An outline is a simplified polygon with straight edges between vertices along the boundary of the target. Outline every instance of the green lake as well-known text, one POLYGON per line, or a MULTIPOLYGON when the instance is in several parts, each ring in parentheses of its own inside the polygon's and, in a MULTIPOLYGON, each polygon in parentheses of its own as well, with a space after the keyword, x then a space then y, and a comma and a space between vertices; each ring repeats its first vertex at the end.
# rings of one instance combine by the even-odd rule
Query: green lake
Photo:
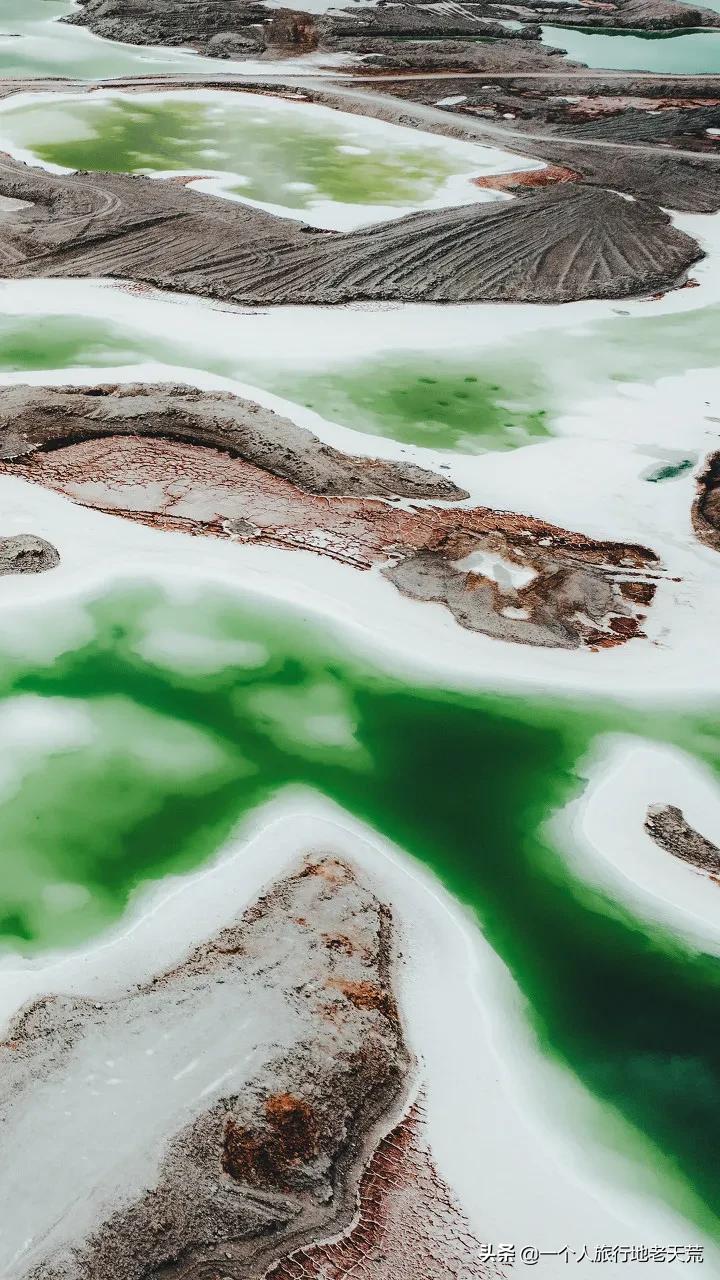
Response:
POLYGON ((168 601, 155 585, 108 593, 90 608, 91 630, 52 661, 21 657, 5 652, 2 667, 0 718, 44 707, 48 715, 59 698, 67 724, 69 703, 91 736, 61 749, 38 732, 34 755, 26 728, 24 756, 12 738, 5 743, 17 781, 2 797, 0 931, 10 947, 33 951, 89 937, 121 915, 133 890, 145 880, 196 867, 228 837, 239 819, 287 784, 302 783, 337 801, 435 870, 452 892, 473 907, 485 935, 507 964, 528 1000, 530 1015, 540 1041, 593 1091, 657 1144, 677 1173, 666 1186, 672 1202, 717 1232, 720 1054, 715 1011, 720 993, 720 961, 696 953, 582 885, 540 833, 545 818, 579 792, 577 762, 599 732, 617 730, 675 743, 720 768, 718 713, 711 706, 694 716, 532 697, 467 696, 411 687, 358 660, 309 621, 285 612, 254 609, 218 592, 168 601))
POLYGON ((647 384, 688 369, 713 369, 718 363, 718 308, 711 306, 680 314, 651 317, 621 315, 560 329, 540 329, 496 345, 489 343, 461 351, 430 355, 409 349, 350 358, 331 353, 302 366, 291 350, 279 347, 267 358, 243 351, 242 341, 204 342, 201 323, 191 339, 159 336, 115 321, 69 315, 25 316, 0 315, 0 371, 117 367, 154 361, 229 376, 308 407, 327 419, 368 434, 390 437, 403 443, 471 453, 512 448, 548 437, 557 418, 586 398, 611 393, 614 387, 635 382, 647 384))
POLYGON ((154 96, 125 94, 55 98, 40 97, 37 102, 6 107, 0 114, 0 139, 5 149, 22 147, 40 160, 72 169, 139 173, 188 172, 200 177, 220 175, 222 193, 295 211, 309 210, 320 201, 363 206, 419 206, 433 201, 451 177, 493 170, 493 158, 500 155, 509 168, 508 157, 489 149, 449 143, 441 138, 423 137, 418 141, 403 130, 325 108, 261 95, 203 92, 193 100, 166 92, 154 96))

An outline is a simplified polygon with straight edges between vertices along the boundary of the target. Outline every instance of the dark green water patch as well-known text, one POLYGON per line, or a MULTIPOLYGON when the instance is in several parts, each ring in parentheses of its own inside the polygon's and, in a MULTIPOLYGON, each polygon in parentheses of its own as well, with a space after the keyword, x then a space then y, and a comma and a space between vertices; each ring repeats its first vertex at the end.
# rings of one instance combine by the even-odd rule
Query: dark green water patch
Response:
POLYGON ((667 463, 656 468, 643 477, 650 483, 659 483, 678 478, 693 468, 697 461, 697 458, 686 458, 676 463, 667 463))
POLYGON ((670 1197, 715 1228, 720 1202, 720 1036, 717 1029, 720 962, 692 952, 578 881, 541 833, 545 818, 579 792, 578 761, 598 733, 618 730, 676 742, 717 766, 720 741, 715 714, 689 718, 610 705, 574 705, 541 699, 462 695, 409 687, 350 657, 337 642, 295 616, 243 609, 218 594, 172 604, 155 590, 109 595, 94 607, 94 639, 46 665, 4 662, 1 694, 70 699, 77 708, 133 706, 136 722, 106 716, 91 747, 39 758, 15 795, 4 801, 0 927, 9 943, 31 951, 62 940, 62 917, 38 916, 34 905, 48 885, 81 885, 91 896, 72 918, 71 937, 88 935, 121 914, 132 890, 144 880, 197 865, 228 835, 239 818, 287 784, 303 783, 336 800, 434 869, 453 893, 472 906, 490 943, 506 962, 528 1001, 532 1022, 544 1046, 656 1145, 659 1167, 675 1169, 670 1197))

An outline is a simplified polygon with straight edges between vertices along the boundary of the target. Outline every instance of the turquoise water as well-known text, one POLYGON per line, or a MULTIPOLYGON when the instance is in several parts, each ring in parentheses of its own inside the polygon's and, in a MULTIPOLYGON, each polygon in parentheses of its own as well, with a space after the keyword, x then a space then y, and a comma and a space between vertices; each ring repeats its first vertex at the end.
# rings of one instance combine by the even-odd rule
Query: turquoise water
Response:
POLYGON ((161 74, 217 74, 243 64, 224 62, 177 50, 158 51, 150 47, 132 46, 96 38, 84 28, 62 24, 56 20, 70 14, 75 6, 67 0, 3 0, 0 9, 0 77, 32 77, 57 76, 93 79, 106 77, 161 74))
POLYGON ((590 67, 618 70, 641 70, 672 73, 688 73, 693 74, 720 73, 720 31, 677 31, 667 34, 641 35, 616 31, 611 32, 543 25, 542 40, 545 45, 565 50, 569 58, 590 67))

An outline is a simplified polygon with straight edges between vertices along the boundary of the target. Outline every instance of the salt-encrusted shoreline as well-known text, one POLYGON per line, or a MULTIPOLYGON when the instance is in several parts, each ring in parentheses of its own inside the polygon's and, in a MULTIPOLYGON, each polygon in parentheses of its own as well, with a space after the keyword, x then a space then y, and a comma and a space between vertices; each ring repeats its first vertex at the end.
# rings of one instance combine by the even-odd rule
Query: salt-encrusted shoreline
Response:
MULTIPOLYGON (((0 1015, 7 1019, 21 1004, 53 989, 99 1002, 147 981, 161 964, 171 970, 198 941, 224 926, 230 902, 246 905, 304 853, 330 850, 360 870, 392 905, 404 960, 395 977, 408 1043, 420 1060, 426 1094, 427 1136, 440 1173, 455 1190, 479 1240, 510 1240, 551 1250, 565 1244, 581 1253, 584 1244, 617 1239, 669 1244, 703 1237, 663 1203, 667 1174, 659 1157, 645 1150, 643 1141, 606 1113, 571 1076, 541 1052, 527 1024, 524 1003, 500 960, 483 940, 474 921, 419 863, 332 803, 304 789, 289 789, 247 819, 228 848, 200 871, 144 888, 117 929, 83 950, 26 960, 5 956, 0 962, 0 1015)), ((645 1274, 644 1268, 609 1263, 605 1270, 612 1278, 645 1274)), ((543 1259, 536 1272, 554 1280, 556 1258, 543 1259)), ((705 1261, 714 1264, 715 1250, 708 1240, 705 1261)))

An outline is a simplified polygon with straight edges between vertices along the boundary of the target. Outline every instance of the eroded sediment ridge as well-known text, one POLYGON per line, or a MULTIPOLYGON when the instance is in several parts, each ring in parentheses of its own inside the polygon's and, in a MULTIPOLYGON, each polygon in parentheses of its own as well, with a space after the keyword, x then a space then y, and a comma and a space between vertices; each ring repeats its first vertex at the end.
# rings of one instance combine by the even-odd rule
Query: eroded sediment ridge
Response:
MULTIPOLYGON (((221 1274, 234 1280, 257 1277, 305 1244, 346 1231, 357 1217, 357 1191, 368 1159, 406 1100, 415 1068, 403 1034, 392 985, 396 946, 389 909, 360 884, 348 865, 328 856, 310 860, 172 969, 104 1001, 49 994, 17 1014, 0 1049, 0 1112, 3 1124, 3 1222, 0 1243, 3 1276, 31 1280, 173 1280, 221 1274), (39 1144, 30 1135, 46 1131, 52 1115, 53 1141, 39 1144)), ((425 1246, 454 1263, 469 1265, 476 1242, 417 1134, 418 1116, 393 1139, 405 1147, 394 1187, 373 1189, 376 1209, 386 1208, 385 1243, 398 1249, 403 1225, 393 1217, 392 1200, 413 1162, 425 1180, 412 1194, 431 1214, 423 1226, 425 1246)), ((374 1161, 388 1165, 381 1146, 374 1161)))
POLYGON ((462 627, 500 638, 549 647, 613 646, 640 634, 642 619, 653 598, 659 566, 655 553, 637 545, 597 541, 526 515, 456 504, 463 494, 438 475, 387 461, 378 468, 377 497, 364 496, 374 481, 376 464, 331 451, 331 483, 322 447, 309 433, 293 428, 300 450, 297 468, 290 454, 281 462, 267 434, 275 415, 232 397, 185 389, 126 384, 91 388, 11 387, 0 390, 0 474, 16 475, 57 490, 83 504, 169 529, 318 554, 361 570, 375 567, 410 599, 443 605, 462 627), (416 494, 455 499, 454 503, 394 501, 410 484, 416 494))

